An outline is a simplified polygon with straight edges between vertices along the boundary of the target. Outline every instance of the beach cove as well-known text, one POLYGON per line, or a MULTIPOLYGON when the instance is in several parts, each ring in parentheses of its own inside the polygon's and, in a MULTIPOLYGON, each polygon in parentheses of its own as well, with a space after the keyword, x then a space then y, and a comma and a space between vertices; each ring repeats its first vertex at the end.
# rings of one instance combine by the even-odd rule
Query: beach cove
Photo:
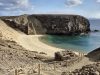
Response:
MULTIPOLYGON (((42 36, 40 39, 40 41, 52 46, 64 49, 66 50, 67 49, 80 52, 84 53, 88 53, 95 49, 100 47, 100 32, 91 32, 85 35, 70 36, 63 35, 65 36, 50 35, 42 36)), ((100 24, 99 20, 93 19, 95 20, 90 20, 90 24, 92 24, 90 26, 91 30, 100 30, 100 24)))

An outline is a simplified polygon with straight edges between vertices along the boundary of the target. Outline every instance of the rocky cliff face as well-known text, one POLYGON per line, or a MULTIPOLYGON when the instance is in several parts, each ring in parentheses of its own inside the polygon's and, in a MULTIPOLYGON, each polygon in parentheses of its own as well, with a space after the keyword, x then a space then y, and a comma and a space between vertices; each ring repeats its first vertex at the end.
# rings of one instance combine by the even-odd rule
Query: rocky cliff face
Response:
POLYGON ((76 34, 85 33, 89 31, 90 31, 90 27, 88 26, 90 26, 89 21, 85 18, 81 16, 77 15, 21 15, 23 16, 9 17, 3 18, 4 21, 12 27, 15 28, 19 29, 27 34, 64 34, 69 35, 76 34))

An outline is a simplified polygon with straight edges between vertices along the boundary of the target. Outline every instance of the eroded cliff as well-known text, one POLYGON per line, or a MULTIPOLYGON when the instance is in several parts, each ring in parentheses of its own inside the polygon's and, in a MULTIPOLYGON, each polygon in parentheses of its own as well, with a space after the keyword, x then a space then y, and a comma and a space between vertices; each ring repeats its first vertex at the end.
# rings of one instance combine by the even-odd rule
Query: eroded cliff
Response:
POLYGON ((9 25, 14 28, 16 28, 26 33, 27 34, 63 34, 70 35, 84 33, 88 33, 86 32, 90 31, 90 24, 88 20, 88 19, 85 18, 81 16, 77 15, 43 15, 37 14, 39 15, 24 15, 13 17, 7 17, 2 19, 9 25))

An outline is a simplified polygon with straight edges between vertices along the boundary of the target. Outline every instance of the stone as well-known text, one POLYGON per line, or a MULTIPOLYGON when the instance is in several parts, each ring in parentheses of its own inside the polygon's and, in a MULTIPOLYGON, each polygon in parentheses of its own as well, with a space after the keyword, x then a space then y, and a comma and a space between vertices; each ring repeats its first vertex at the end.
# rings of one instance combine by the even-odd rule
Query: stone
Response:
POLYGON ((89 59, 100 61, 100 48, 96 48, 98 49, 93 50, 87 54, 87 57, 91 58, 89 59))
POLYGON ((92 32, 99 32, 99 30, 95 30, 92 32))
POLYGON ((77 57, 77 56, 74 52, 70 51, 62 51, 58 52, 55 52, 55 60, 59 61, 70 60, 71 60, 71 57, 73 59, 77 57))
MULTIPOLYGON (((81 67, 83 68, 77 69, 71 72, 72 74, 71 75, 73 74, 74 75, 100 75, 100 73, 98 69, 100 66, 96 66, 99 65, 100 65, 100 63, 94 63, 96 64, 92 64, 81 67)), ((62 72, 62 75, 69 75, 71 74, 67 72, 62 72), (68 73, 69 74, 67 74, 67 73, 68 73)))

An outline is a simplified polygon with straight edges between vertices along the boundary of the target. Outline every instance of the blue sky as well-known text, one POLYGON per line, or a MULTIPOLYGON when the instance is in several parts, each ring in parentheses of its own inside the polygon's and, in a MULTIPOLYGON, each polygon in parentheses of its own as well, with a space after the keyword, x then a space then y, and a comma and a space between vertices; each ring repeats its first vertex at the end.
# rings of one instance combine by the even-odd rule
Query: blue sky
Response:
POLYGON ((88 18, 100 18, 100 0, 0 0, 0 14, 1 16, 5 15, 9 16, 7 15, 14 15, 29 14, 75 14, 84 16, 88 18))

